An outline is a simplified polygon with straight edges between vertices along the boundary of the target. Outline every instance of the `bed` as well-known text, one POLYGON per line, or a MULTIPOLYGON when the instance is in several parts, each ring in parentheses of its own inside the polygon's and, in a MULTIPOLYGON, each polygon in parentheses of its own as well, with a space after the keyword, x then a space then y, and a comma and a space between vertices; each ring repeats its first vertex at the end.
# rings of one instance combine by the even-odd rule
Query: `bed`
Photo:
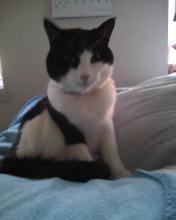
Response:
MULTIPOLYGON (((12 220, 63 219, 74 219, 78 220, 87 219, 109 219, 127 220, 131 219, 154 220, 160 220, 165 219, 172 220, 176 220, 176 169, 174 165, 176 164, 176 75, 172 74, 167 76, 155 78, 144 82, 134 87, 120 90, 118 93, 118 99, 115 110, 114 119, 117 141, 122 159, 128 169, 132 169, 133 173, 131 177, 114 180, 102 180, 98 179, 89 181, 85 183, 78 183, 66 181, 59 178, 53 178, 41 180, 31 180, 8 175, 4 174, 0 174, 0 219, 5 220, 12 220)), ((0 134, 0 160, 4 157, 10 148, 17 134, 20 121, 24 114, 41 99, 42 96, 37 96, 30 100, 25 104, 6 130, 0 134)))

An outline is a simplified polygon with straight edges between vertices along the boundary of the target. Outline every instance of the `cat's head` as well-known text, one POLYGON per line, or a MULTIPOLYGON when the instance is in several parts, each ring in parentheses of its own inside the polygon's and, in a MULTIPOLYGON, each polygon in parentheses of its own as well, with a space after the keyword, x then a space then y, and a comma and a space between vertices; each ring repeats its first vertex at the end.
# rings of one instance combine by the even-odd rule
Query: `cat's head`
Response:
POLYGON ((108 45, 111 34, 115 24, 115 19, 111 18, 104 22, 97 28, 91 30, 77 29, 62 29, 54 24, 50 21, 46 19, 44 21, 44 26, 47 33, 50 45, 50 49, 47 58, 47 67, 48 73, 51 79, 57 82, 65 91, 73 93, 83 94, 88 93, 97 89, 101 88, 110 77, 111 77, 113 69, 113 55, 108 45))

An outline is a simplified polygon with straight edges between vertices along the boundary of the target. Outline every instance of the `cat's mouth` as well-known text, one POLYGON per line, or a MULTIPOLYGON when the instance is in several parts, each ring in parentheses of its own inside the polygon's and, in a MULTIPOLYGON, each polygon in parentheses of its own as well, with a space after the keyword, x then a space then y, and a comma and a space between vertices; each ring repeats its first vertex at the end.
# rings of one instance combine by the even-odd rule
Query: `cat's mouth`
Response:
POLYGON ((84 82, 81 82, 78 84, 80 87, 85 88, 91 85, 92 83, 86 81, 82 81, 84 82))
POLYGON ((100 88, 97 86, 97 82, 90 83, 86 82, 87 83, 78 83, 73 87, 71 88, 70 86, 70 88, 63 86, 60 87, 64 90, 62 91, 65 91, 67 93, 80 95, 84 95, 96 92, 97 90, 98 92, 100 88))
POLYGON ((83 89, 87 89, 89 87, 93 84, 95 83, 91 80, 92 81, 88 80, 83 80, 78 82, 77 81, 77 86, 83 89))
POLYGON ((80 86, 81 90, 80 94, 82 95, 87 94, 93 92, 93 91, 98 89, 96 85, 97 85, 97 82, 90 82, 92 83, 88 82, 90 83, 87 82, 85 83, 80 86))

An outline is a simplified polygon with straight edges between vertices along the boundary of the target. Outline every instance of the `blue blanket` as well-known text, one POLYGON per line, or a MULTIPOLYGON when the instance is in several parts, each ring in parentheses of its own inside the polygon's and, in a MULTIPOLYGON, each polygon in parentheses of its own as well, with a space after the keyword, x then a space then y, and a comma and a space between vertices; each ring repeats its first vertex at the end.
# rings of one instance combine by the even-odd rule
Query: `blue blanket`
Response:
MULTIPOLYGON (((10 176, 11 175, 0 174, 0 220, 34 220, 43 219, 41 220, 60 219, 64 220, 71 219, 82 220, 87 219, 128 220, 134 219, 145 220, 160 220, 165 219, 172 220, 176 220, 176 171, 167 171, 163 170, 159 171, 147 172, 141 170, 137 170, 132 177, 109 181, 101 180, 93 180, 86 183, 76 183, 62 180, 58 178, 54 178, 42 180, 32 180, 10 176)), ((14 139, 17 133, 20 120, 24 113, 27 111, 39 101, 41 97, 36 97, 30 101, 25 105, 6 131, 2 132, 0 135, 0 152, 2 158, 11 146, 14 139)))

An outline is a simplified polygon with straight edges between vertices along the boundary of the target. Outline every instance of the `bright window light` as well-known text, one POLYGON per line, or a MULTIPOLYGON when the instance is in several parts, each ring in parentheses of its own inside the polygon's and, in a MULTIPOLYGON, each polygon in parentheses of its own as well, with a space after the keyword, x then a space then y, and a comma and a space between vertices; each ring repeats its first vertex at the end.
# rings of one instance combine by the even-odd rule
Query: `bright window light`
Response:
POLYGON ((173 20, 175 13, 175 0, 168 0, 169 2, 168 17, 168 40, 169 46, 170 46, 174 44, 176 44, 176 22, 173 21, 173 20))
POLYGON ((3 89, 4 87, 2 73, 2 69, 1 60, 0 63, 0 89, 3 89))
POLYGON ((173 21, 173 20, 175 13, 175 0, 168 0, 169 5, 168 12, 168 44, 169 50, 168 63, 171 64, 176 64, 176 49, 172 46, 176 45, 176 22, 173 21))

